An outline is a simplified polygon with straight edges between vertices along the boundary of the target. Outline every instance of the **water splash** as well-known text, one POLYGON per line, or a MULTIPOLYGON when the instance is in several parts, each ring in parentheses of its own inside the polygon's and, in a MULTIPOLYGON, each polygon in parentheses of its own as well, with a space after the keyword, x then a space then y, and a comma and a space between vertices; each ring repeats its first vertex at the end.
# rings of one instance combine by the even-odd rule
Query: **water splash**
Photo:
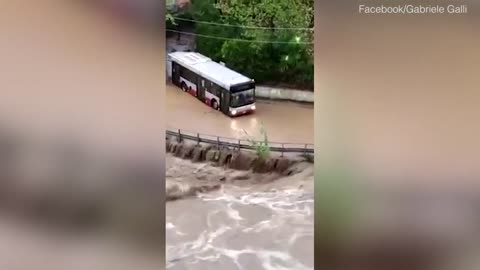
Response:
POLYGON ((208 269, 253 269, 292 269, 313 269, 313 257, 306 255, 302 258, 300 254, 293 254, 296 245, 308 245, 309 250, 313 245, 313 194, 302 190, 292 188, 280 190, 273 190, 262 192, 252 192, 252 188, 231 186, 212 193, 199 194, 194 202, 202 205, 206 212, 206 221, 202 233, 194 240, 181 243, 167 242, 167 269, 181 268, 180 264, 208 266, 208 269), (228 261, 230 266, 220 266, 218 261, 228 261))

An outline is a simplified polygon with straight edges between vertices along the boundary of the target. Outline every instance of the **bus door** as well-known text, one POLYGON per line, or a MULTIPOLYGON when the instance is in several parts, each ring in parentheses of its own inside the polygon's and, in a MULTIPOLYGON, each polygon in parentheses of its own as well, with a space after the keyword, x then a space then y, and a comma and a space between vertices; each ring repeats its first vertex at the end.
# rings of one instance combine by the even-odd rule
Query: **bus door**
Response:
POLYGON ((197 97, 200 101, 205 102, 205 91, 207 84, 207 83, 205 79, 199 76, 197 78, 197 97))
POLYGON ((181 67, 174 61, 171 62, 172 66, 172 81, 174 85, 181 86, 179 85, 180 79, 180 69, 181 67))
POLYGON ((230 92, 225 90, 226 89, 222 89, 221 93, 220 102, 220 107, 222 112, 228 115, 229 115, 230 96, 230 92))

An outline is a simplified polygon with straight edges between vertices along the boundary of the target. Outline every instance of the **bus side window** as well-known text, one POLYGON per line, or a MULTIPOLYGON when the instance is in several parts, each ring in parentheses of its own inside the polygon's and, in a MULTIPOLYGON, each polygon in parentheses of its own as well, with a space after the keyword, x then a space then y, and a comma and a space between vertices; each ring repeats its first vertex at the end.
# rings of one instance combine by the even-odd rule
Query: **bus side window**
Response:
POLYGON ((209 82, 210 86, 209 89, 210 87, 210 93, 214 94, 214 89, 215 91, 213 83, 211 81, 209 82))
POLYGON ((213 91, 212 92, 215 96, 219 97, 220 95, 219 87, 215 84, 211 84, 213 85, 212 87, 213 91))
POLYGON ((202 87, 205 87, 205 82, 206 81, 202 80, 202 87))

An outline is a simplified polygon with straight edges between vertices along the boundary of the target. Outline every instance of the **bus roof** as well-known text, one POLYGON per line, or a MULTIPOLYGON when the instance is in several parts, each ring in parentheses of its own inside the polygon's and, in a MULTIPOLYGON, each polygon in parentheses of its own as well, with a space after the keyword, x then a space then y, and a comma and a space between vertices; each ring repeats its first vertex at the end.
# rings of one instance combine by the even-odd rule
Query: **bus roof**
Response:
POLYGON ((174 52, 169 54, 172 60, 185 67, 190 69, 194 72, 229 90, 230 86, 234 85, 248 82, 252 82, 253 80, 218 63, 203 55, 199 53, 193 52, 174 52))

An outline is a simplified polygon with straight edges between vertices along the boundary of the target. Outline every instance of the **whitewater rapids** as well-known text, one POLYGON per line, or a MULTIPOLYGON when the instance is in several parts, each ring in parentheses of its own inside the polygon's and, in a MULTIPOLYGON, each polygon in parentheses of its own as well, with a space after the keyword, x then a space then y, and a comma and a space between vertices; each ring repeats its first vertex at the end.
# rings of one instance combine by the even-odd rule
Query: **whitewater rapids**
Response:
POLYGON ((167 156, 167 179, 166 233, 167 269, 228 269, 251 270, 313 269, 313 221, 313 164, 305 163, 298 163, 291 168, 289 177, 275 174, 261 175, 216 167, 206 164, 198 164, 167 156))

